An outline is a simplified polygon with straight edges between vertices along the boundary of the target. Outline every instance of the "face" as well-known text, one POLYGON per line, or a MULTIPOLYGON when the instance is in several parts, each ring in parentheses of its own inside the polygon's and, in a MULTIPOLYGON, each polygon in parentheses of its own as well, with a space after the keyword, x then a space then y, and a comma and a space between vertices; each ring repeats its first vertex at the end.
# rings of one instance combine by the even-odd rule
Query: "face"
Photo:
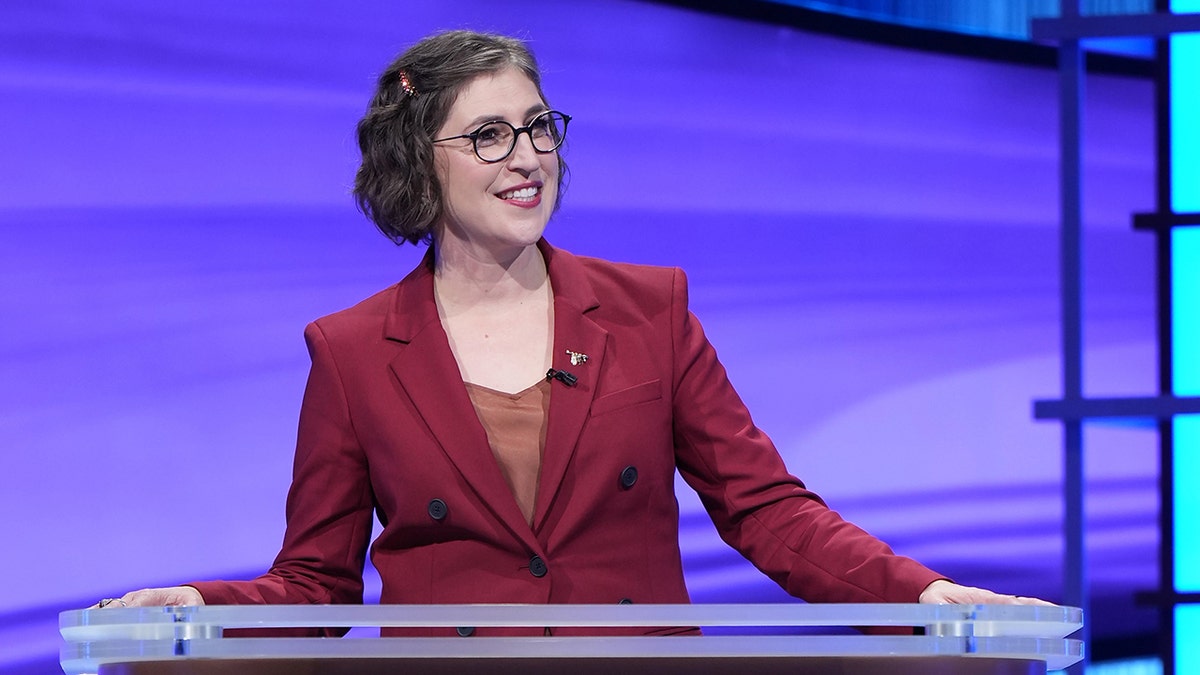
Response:
MULTIPOLYGON (((443 252, 448 247, 458 247, 479 258, 507 258, 536 243, 542 235, 555 204, 560 166, 557 153, 542 154, 535 151, 528 134, 521 134, 511 154, 501 162, 485 163, 476 156, 470 139, 456 139, 435 144, 435 166, 443 193, 443 215, 435 230, 437 244, 443 252)), ((458 96, 436 138, 470 134, 488 121, 504 120, 516 127, 523 127, 537 114, 548 109, 533 82, 519 70, 512 68, 493 74, 483 75, 470 82, 458 96)))

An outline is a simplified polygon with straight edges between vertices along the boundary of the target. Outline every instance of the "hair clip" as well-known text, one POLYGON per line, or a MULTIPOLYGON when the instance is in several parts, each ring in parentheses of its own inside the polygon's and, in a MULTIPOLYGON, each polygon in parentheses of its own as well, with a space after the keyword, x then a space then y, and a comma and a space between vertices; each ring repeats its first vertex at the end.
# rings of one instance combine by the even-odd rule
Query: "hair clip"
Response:
POLYGON ((416 89, 412 84, 408 74, 406 71, 401 70, 399 76, 400 86, 408 96, 417 97, 418 93, 416 89))

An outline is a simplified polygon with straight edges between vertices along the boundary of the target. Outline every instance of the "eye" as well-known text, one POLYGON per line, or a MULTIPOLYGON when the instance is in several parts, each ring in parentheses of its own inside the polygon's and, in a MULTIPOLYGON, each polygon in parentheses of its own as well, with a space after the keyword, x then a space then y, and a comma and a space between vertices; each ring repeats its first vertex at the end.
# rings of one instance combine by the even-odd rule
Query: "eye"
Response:
POLYGON ((538 141, 534 145, 545 152, 552 150, 561 143, 565 129, 566 117, 560 113, 553 111, 547 111, 539 115, 529 122, 530 136, 538 141))
POLYGON ((531 134, 535 137, 557 136, 553 119, 551 115, 543 114, 535 118, 530 122, 529 126, 531 134))
POLYGON ((478 147, 488 147, 500 144, 506 144, 512 132, 510 128, 505 124, 496 122, 487 124, 480 128, 475 133, 475 141, 478 147))

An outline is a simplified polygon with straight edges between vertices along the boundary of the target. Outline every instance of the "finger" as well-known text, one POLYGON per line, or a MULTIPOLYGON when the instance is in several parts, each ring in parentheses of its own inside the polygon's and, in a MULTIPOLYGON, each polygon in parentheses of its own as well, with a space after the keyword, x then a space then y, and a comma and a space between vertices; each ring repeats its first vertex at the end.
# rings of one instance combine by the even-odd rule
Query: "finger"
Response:
POLYGON ((105 598, 101 600, 86 609, 102 609, 116 607, 118 608, 131 606, 130 605, 123 595, 121 598, 105 598))
POLYGON ((142 589, 125 594, 122 599, 126 602, 128 606, 138 607, 147 606, 156 606, 161 604, 160 599, 161 591, 154 589, 142 589))
POLYGON ((993 604, 1014 605, 1041 606, 1055 606, 1055 604, 1036 598, 1021 596, 1000 594, 995 596, 995 598, 985 602, 993 604))
POLYGON ((1036 606, 1043 606, 1052 607, 1059 606, 1054 603, 1043 600, 1043 599, 1031 597, 1017 596, 1016 601, 1017 599, 1018 604, 1036 606))

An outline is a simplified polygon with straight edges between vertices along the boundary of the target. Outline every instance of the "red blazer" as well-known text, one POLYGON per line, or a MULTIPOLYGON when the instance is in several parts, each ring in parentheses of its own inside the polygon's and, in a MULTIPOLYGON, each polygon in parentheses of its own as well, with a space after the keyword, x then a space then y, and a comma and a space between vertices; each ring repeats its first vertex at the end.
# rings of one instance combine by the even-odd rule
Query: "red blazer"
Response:
POLYGON ((722 538, 791 594, 812 602, 915 602, 922 589, 939 576, 840 518, 788 471, 770 440, 754 424, 688 306, 685 276, 677 269, 619 264, 573 255, 541 242, 554 292, 554 366, 578 377, 575 387, 554 381, 533 525, 527 524, 501 474, 462 381, 435 306, 430 258, 397 284, 348 309, 311 323, 304 332, 313 363, 302 407, 284 545, 269 573, 251 581, 193 583, 208 603, 362 603, 362 571, 374 513, 384 525, 370 552, 383 581, 381 603, 688 603, 680 559, 675 470, 698 492, 722 538), (572 366, 567 350, 588 355, 587 362, 572 366))

